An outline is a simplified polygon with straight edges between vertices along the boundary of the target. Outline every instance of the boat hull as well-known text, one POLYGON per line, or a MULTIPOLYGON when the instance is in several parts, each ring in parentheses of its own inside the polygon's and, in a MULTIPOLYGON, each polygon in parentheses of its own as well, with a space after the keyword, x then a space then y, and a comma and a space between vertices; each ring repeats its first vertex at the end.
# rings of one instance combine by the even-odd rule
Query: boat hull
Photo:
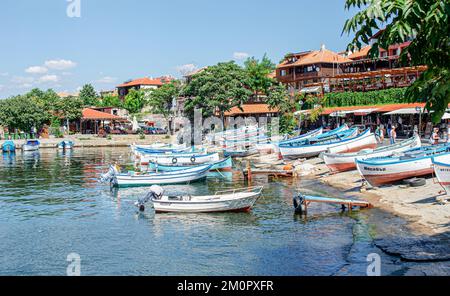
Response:
POLYGON ((205 171, 197 173, 185 174, 178 176, 174 175, 170 176, 150 176, 140 175, 136 176, 124 175, 117 175, 113 181, 115 186, 120 187, 129 187, 144 186, 161 185, 182 184, 195 182, 199 181, 204 180, 207 176, 208 171, 205 171))
POLYGON ((414 159, 410 161, 404 161, 396 163, 378 164, 374 164, 357 161, 357 168, 362 177, 372 186, 377 187, 382 185, 394 183, 394 182, 410 178, 431 175, 433 171, 432 166, 431 156, 419 159, 414 159))
MULTIPOLYGON (((163 165, 152 163, 150 163, 149 166, 150 169, 165 172, 185 170, 193 167, 191 166, 177 166, 163 165)), ((233 163, 231 158, 227 158, 227 159, 215 163, 211 163, 212 165, 210 171, 232 171, 232 167, 233 163)))
POLYGON ((156 163, 166 165, 177 165, 175 164, 184 165, 188 165, 203 164, 207 163, 216 162, 220 160, 218 152, 213 154, 197 155, 193 154, 179 155, 141 155, 140 158, 141 165, 149 165, 149 163, 156 163))
POLYGON ((259 198, 259 194, 254 194, 241 198, 237 199, 223 200, 219 200, 215 202, 207 201, 190 202, 188 201, 183 202, 175 201, 163 201, 153 200, 153 205, 156 213, 167 213, 171 212, 182 213, 203 213, 226 212, 248 212, 259 198))
POLYGON ((433 165, 433 170, 437 180, 439 184, 443 187, 447 194, 450 194, 450 158, 447 154, 443 156, 439 156, 432 159, 433 165))

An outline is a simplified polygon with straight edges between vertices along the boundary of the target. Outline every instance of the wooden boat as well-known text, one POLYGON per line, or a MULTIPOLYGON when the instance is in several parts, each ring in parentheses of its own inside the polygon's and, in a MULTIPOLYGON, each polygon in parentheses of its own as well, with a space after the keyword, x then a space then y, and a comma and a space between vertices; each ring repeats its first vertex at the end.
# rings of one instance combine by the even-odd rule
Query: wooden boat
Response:
POLYGON ((143 186, 159 185, 178 184, 189 183, 205 179, 212 165, 205 165, 201 166, 198 166, 188 169, 178 171, 161 173, 157 172, 147 173, 139 173, 131 171, 126 173, 120 173, 118 169, 114 166, 110 166, 110 170, 106 174, 102 175, 101 180, 104 182, 110 181, 115 186, 120 187, 143 186))
POLYGON ((14 153, 16 149, 14 141, 8 140, 2 144, 2 151, 5 153, 14 153))
POLYGON ((326 150, 332 153, 340 153, 357 152, 363 149, 375 149, 377 146, 377 141, 375 135, 371 132, 369 128, 359 136, 353 139, 354 140, 344 141, 342 144, 330 147, 326 150))
POLYGON ((361 208, 371 208, 374 206, 368 202, 359 200, 345 199, 327 197, 317 196, 304 195, 300 194, 293 198, 293 202, 295 213, 300 214, 306 214, 309 204, 314 203, 312 202, 319 203, 325 203, 329 204, 340 205, 342 209, 348 208, 349 212, 353 210, 353 207, 357 206, 361 208))
POLYGON ((22 151, 35 151, 39 150, 40 142, 37 140, 29 140, 26 142, 27 143, 22 145, 22 151))
POLYGON ((358 152, 354 153, 344 153, 340 154, 334 153, 326 153, 322 156, 325 163, 332 172, 342 172, 356 169, 356 160, 360 158, 360 160, 369 158, 390 156, 396 153, 400 153, 415 148, 421 147, 421 143, 420 139, 417 135, 414 137, 406 140, 393 145, 388 146, 380 147, 376 149, 363 149, 358 152))
POLYGON ((257 154, 258 154, 258 150, 257 150, 254 148, 250 148, 248 149, 224 149, 224 157, 242 158, 245 157, 251 156, 257 154))
POLYGON ((443 187, 447 194, 450 194, 450 153, 440 155, 432 158, 432 161, 434 173, 439 184, 443 187))
POLYGON ((74 142, 67 140, 63 141, 61 141, 58 145, 58 149, 65 150, 63 149, 67 150, 75 148, 74 147, 74 142))
MULTIPOLYGON (((152 203, 156 213, 167 213, 171 212, 180 213, 200 213, 223 212, 249 212, 261 195, 263 187, 259 186, 260 187, 254 187, 238 189, 233 189, 217 192, 213 195, 201 196, 192 196, 188 195, 182 196, 164 196, 161 189, 153 190, 148 194, 147 199, 151 198, 152 203)), ((141 210, 144 210, 144 203, 146 200, 139 200, 138 205, 141 210)))
POLYGON ((394 155, 386 157, 376 158, 372 158, 361 160, 356 160, 357 169, 362 177, 371 185, 376 187, 377 186, 415 177, 431 175, 433 171, 432 166, 432 158, 450 152, 450 146, 444 145, 439 146, 432 146, 417 148, 407 151, 399 155, 394 155))
MULTIPOLYGON (((182 165, 166 165, 154 163, 150 163, 149 165, 149 169, 156 171, 166 172, 173 171, 178 171, 188 169, 193 167, 194 166, 182 165)), ((207 164, 213 165, 212 166, 210 170, 213 171, 231 171, 233 164, 232 159, 233 158, 229 157, 228 158, 207 164)))
POLYGON ((147 154, 139 155, 138 157, 140 160, 141 165, 147 165, 152 162, 155 163, 167 165, 190 165, 203 164, 207 163, 216 162, 220 160, 219 154, 217 153, 204 154, 190 153, 182 153, 180 154, 147 154))
POLYGON ((345 124, 333 130, 323 133, 323 128, 320 128, 312 131, 303 135, 298 136, 293 138, 281 141, 280 142, 279 144, 286 144, 291 143, 304 142, 305 140, 314 139, 318 140, 321 139, 325 139, 327 138, 346 131, 349 129, 347 125, 345 124))
POLYGON ((292 159, 305 158, 317 156, 321 153, 327 151, 328 148, 344 144, 347 142, 356 140, 355 137, 365 136, 365 134, 358 136, 358 128, 354 128, 349 130, 330 136, 324 139, 316 139, 316 138, 300 142, 296 142, 284 144, 280 144, 279 147, 282 158, 287 159, 292 159))

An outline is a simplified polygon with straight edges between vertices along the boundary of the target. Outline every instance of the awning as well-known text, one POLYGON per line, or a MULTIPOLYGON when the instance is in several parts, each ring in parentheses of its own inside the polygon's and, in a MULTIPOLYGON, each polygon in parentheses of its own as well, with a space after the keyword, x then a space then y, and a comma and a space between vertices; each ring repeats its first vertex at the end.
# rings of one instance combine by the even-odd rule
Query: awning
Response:
POLYGON ((352 113, 356 116, 366 116, 377 110, 376 108, 370 108, 366 109, 360 109, 352 111, 352 113))
POLYGON ((442 116, 442 120, 445 120, 450 119, 450 113, 445 113, 443 117, 442 116))
POLYGON ((424 113, 424 109, 420 107, 415 107, 417 108, 404 108, 392 111, 384 114, 385 115, 400 115, 417 114, 424 113))
POLYGON ((316 93, 321 92, 321 86, 314 86, 312 87, 306 87, 300 90, 300 93, 316 93))

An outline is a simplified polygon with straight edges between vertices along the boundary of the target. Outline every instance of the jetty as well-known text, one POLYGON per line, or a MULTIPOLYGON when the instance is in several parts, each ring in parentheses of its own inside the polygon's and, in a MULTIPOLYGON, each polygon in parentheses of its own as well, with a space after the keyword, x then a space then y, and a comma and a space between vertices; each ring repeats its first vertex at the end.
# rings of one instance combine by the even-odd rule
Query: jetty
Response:
POLYGON ((366 208, 373 208, 372 204, 366 201, 357 200, 349 199, 343 199, 327 197, 314 196, 302 195, 293 198, 294 207, 296 213, 301 214, 307 214, 308 206, 312 203, 325 203, 329 204, 340 205, 342 210, 349 209, 347 210, 352 213, 353 207, 366 208))

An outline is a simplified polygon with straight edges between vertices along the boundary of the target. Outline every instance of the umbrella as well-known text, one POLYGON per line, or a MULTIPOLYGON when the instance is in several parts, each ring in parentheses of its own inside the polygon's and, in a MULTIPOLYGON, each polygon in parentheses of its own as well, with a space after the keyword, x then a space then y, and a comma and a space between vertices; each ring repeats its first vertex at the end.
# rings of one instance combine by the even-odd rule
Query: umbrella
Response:
POLYGON ((139 125, 137 121, 136 116, 133 117, 132 126, 132 131, 134 132, 138 131, 139 127, 139 125))

